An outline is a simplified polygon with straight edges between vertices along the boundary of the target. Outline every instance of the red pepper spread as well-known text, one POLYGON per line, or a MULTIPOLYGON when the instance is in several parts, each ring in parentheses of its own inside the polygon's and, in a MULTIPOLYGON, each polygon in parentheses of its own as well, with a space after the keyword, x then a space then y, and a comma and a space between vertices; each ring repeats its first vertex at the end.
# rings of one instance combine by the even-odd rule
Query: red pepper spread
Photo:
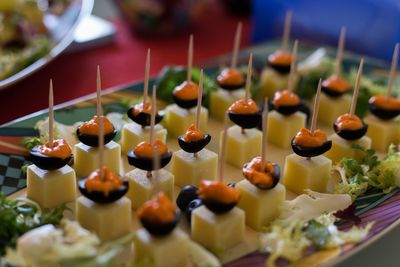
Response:
POLYGON ((400 110, 400 99, 395 98, 391 97, 384 96, 382 95, 377 95, 379 96, 374 96, 370 98, 369 103, 378 107, 382 109, 389 110, 400 110))
POLYGON ((246 178, 248 180, 253 184, 258 187, 263 188, 269 188, 273 186, 274 180, 272 176, 274 171, 275 171, 275 166, 276 164, 266 161, 262 165, 262 161, 261 157, 254 157, 251 162, 245 164, 242 170, 243 174, 246 178))
POLYGON ((144 106, 143 103, 136 104, 132 110, 132 112, 131 110, 133 116, 137 116, 140 113, 146 113, 150 115, 151 114, 151 110, 152 104, 150 102, 146 102, 144 106))
POLYGON ((274 53, 270 55, 269 54, 268 60, 271 64, 278 65, 290 65, 293 59, 292 53, 279 50, 274 53))
POLYGON ((96 191, 103 192, 106 197, 108 196, 110 191, 118 189, 123 183, 123 179, 118 175, 112 172, 108 167, 104 166, 103 169, 103 179, 101 179, 100 174, 100 169, 98 169, 91 173, 89 177, 86 179, 85 184, 86 189, 90 192, 92 191, 96 191))
POLYGON ((174 218, 176 213, 176 207, 171 201, 165 193, 160 192, 154 197, 150 200, 146 202, 141 206, 137 212, 138 217, 147 221, 154 223, 167 223, 172 222, 174 218))
POLYGON ((301 129, 296 135, 294 140, 295 144, 305 147, 317 147, 322 146, 326 141, 327 143, 327 137, 325 133, 319 129, 316 130, 312 133, 309 129, 303 128, 301 128, 301 129))
POLYGON ((194 124, 191 124, 187 130, 183 137, 184 141, 189 142, 196 142, 201 140, 204 138, 204 134, 201 131, 197 130, 194 124))
POLYGON ((134 149, 134 154, 139 157, 146 158, 153 158, 155 154, 153 154, 157 151, 160 156, 167 153, 168 149, 167 145, 163 143, 160 139, 156 139, 153 145, 146 141, 144 141, 138 144, 134 149))
POLYGON ((220 85, 233 86, 239 86, 244 84, 245 80, 245 79, 241 73, 236 69, 230 68, 224 68, 221 72, 217 77, 217 81, 220 85))
POLYGON ((283 106, 292 106, 297 105, 300 103, 300 99, 297 94, 294 93, 288 90, 283 90, 275 93, 273 101, 274 106, 276 107, 283 106))
POLYGON ((323 81, 322 86, 325 87, 329 88, 331 90, 336 91, 342 93, 344 93, 350 90, 350 86, 348 82, 344 79, 336 75, 332 75, 327 79, 323 81))
MULTIPOLYGON (((90 135, 98 135, 99 131, 99 118, 96 116, 94 116, 90 121, 86 122, 83 123, 79 128, 80 133, 90 135)), ((103 116, 104 135, 105 134, 111 133, 114 129, 113 125, 111 123, 107 117, 103 116)))
POLYGON ((64 159, 70 156, 71 156, 72 152, 71 149, 67 143, 64 139, 57 139, 53 141, 53 146, 51 149, 48 142, 38 147, 38 152, 39 152, 44 155, 51 157, 64 159))
POLYGON ((335 124, 339 131, 340 130, 357 130, 362 128, 363 126, 363 124, 361 120, 357 115, 351 115, 347 113, 338 117, 336 121, 335 120, 335 124))
POLYGON ((201 200, 205 200, 206 199, 211 201, 215 201, 215 202, 228 204, 233 203, 238 203, 240 196, 240 192, 238 189, 230 187, 222 182, 214 181, 203 180, 197 192, 201 200))
POLYGON ((255 101, 251 99, 249 99, 248 98, 247 103, 245 99, 241 99, 236 101, 229 107, 228 111, 233 113, 240 114, 253 114, 259 112, 259 109, 255 101))
POLYGON ((173 90, 173 94, 178 98, 182 100, 193 100, 197 99, 198 95, 199 89, 197 84, 191 81, 190 82, 186 81, 183 82, 183 83, 178 86, 173 90))

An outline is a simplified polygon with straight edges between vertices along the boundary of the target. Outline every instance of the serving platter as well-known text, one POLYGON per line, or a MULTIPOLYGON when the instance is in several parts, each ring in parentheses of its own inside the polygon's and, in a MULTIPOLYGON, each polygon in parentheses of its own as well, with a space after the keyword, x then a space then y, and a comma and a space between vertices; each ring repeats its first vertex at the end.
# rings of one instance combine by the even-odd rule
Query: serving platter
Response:
MULTIPOLYGON (((387 194, 376 191, 371 191, 354 201, 357 208, 356 214, 360 216, 362 220, 361 226, 365 226, 368 222, 376 221, 368 237, 358 245, 345 246, 344 248, 319 252, 300 261, 294 266, 331 266, 353 255, 392 230, 400 223, 400 189, 396 189, 387 194)), ((7 148, 0 146, 0 169, 4 178, 0 180, 0 190, 13 197, 25 195, 25 179, 19 168, 28 161, 22 150, 11 146, 7 148)), ((95 99, 93 94, 58 106, 55 115, 57 121, 68 125, 89 119, 95 112, 95 99)), ((37 121, 47 116, 47 111, 43 110, 7 124, 0 127, 0 141, 17 144, 22 136, 28 136, 36 133, 33 128, 37 121)), ((140 98, 143 83, 136 83, 106 90, 102 100, 107 112, 125 113, 127 108, 122 101, 128 99, 134 100, 140 98)), ((225 266, 265 266, 267 254, 258 253, 254 238, 258 234, 247 228, 247 236, 250 236, 248 245, 233 252, 233 256, 224 258, 225 266)), ((276 44, 270 44, 242 51, 240 57, 244 63, 250 51, 255 52, 256 64, 262 64, 267 54, 276 49, 276 44)), ((272 145, 267 146, 267 158, 283 166, 285 156, 292 151, 278 148, 272 145)), ((213 138, 208 148, 214 151, 218 148, 218 137, 223 125, 210 117, 208 129, 213 138)), ((244 178, 239 169, 226 164, 226 182, 237 182, 244 178)), ((371 75, 382 70, 383 63, 371 60, 366 60, 366 73, 371 75)), ((224 61, 226 57, 222 57, 206 63, 208 73, 212 73, 217 65, 224 61)), ((345 58, 346 69, 358 64, 359 57, 351 55, 345 58)), ((178 151, 177 139, 168 138, 168 145, 172 151, 178 151)), ((301 57, 308 55, 316 49, 306 47, 302 50, 301 57)), ((129 171, 131 167, 126 164, 125 156, 123 166, 124 172, 129 171)), ((188 224, 184 220, 179 227, 188 230, 188 224)), ((342 224, 339 229, 349 229, 351 224, 342 224)), ((333 129, 323 128, 326 132, 331 133, 333 129)), ((286 262, 279 262, 279 266, 286 266, 286 262)), ((133 229, 137 227, 137 223, 134 219, 133 229)), ((175 194, 179 193, 179 188, 175 187, 175 194)), ((289 194, 288 198, 293 198, 295 194, 289 194)), ((152 79, 150 86, 157 81, 152 79)), ((327 53, 332 53, 328 48, 327 53)))

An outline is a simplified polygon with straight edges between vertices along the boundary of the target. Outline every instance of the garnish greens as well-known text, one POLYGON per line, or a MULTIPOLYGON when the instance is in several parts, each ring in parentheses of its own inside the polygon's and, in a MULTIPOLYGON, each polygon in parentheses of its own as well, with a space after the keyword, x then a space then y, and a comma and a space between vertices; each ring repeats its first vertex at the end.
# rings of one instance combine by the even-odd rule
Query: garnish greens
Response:
POLYGON ((365 149, 359 146, 353 145, 353 149, 359 149, 364 153, 364 157, 360 160, 344 158, 332 168, 339 173, 341 180, 339 184, 335 188, 335 193, 348 194, 354 199, 363 194, 370 188, 377 188, 383 190, 384 193, 388 193, 397 187, 399 183, 396 184, 396 177, 400 177, 400 152, 396 151, 396 146, 392 144, 389 148, 388 153, 382 160, 379 160, 374 150, 372 149, 365 149))

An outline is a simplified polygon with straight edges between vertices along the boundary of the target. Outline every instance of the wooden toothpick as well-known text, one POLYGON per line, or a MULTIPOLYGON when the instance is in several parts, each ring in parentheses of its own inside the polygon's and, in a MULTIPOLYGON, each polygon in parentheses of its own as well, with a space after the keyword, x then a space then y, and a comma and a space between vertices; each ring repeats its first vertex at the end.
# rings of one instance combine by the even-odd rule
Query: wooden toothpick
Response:
POLYGON ((192 77, 192 73, 193 55, 193 34, 191 34, 189 39, 188 56, 187 74, 187 82, 191 82, 192 77))
POLYGON ((292 53, 292 60, 290 68, 290 71, 288 83, 288 89, 289 91, 293 91, 294 85, 294 77, 296 73, 296 66, 297 56, 298 44, 298 40, 295 40, 292 53))
POLYGON ((145 108, 148 96, 149 79, 150 65, 150 49, 148 49, 147 52, 145 67, 145 74, 144 83, 143 100, 143 108, 145 108))
MULTIPOLYGON (((269 107, 268 102, 268 98, 265 98, 264 103, 264 108, 262 116, 262 145, 261 156, 262 166, 264 166, 264 163, 266 159, 266 154, 267 138, 268 111, 269 107)), ((262 169, 264 169, 263 167, 262 169)))
POLYGON ((399 43, 397 43, 395 47, 392 59, 391 67, 388 81, 387 96, 388 100, 392 95, 392 90, 394 79, 395 79, 398 62, 399 50, 399 43))
POLYGON ((338 78, 341 74, 341 68, 344 50, 346 34, 346 27, 343 26, 341 29, 339 38, 337 51, 336 55, 335 66, 335 74, 338 78))
POLYGON ((97 116, 100 117, 101 115, 101 78, 100 67, 98 64, 97 68, 96 85, 96 100, 97 116))
POLYGON ((49 126, 48 124, 49 130, 49 138, 48 143, 50 148, 53 148, 54 136, 54 112, 53 108, 54 104, 53 87, 53 84, 52 79, 50 79, 49 90, 49 126))
POLYGON ((200 74, 198 92, 197 106, 196 115, 196 125, 195 123, 196 130, 200 131, 200 122, 202 103, 203 83, 203 78, 204 80, 203 73, 203 69, 201 69, 200 74))
POLYGON ((359 93, 360 81, 362 74, 363 70, 364 58, 361 58, 357 74, 353 94, 350 110, 350 117, 352 117, 355 113, 359 93))
POLYGON ((314 101, 312 118, 310 131, 311 131, 312 135, 316 129, 318 113, 319 112, 319 108, 321 89, 322 79, 319 80, 319 81, 317 90, 315 99, 314 101))
POLYGON ((247 103, 250 97, 251 82, 252 76, 252 65, 253 55, 251 52, 249 59, 247 71, 246 83, 245 92, 245 103, 247 103))
POLYGON ((234 40, 233 51, 232 56, 231 67, 232 69, 236 69, 237 65, 238 53, 240 46, 241 37, 242 27, 242 22, 239 22, 237 26, 237 27, 234 40))
POLYGON ((224 120, 223 129, 223 133, 221 143, 219 150, 219 155, 218 174, 218 180, 219 182, 223 182, 224 172, 224 167, 226 155, 226 147, 227 135, 228 115, 229 114, 225 113, 224 120))
POLYGON ((153 145, 155 140, 155 131, 154 133, 156 111, 157 107, 156 92, 156 87, 157 86, 153 85, 152 97, 151 110, 150 131, 150 144, 153 145))
POLYGON ((102 181, 104 178, 104 172, 103 168, 104 162, 104 118, 102 114, 102 110, 100 105, 100 108, 98 118, 99 129, 98 138, 98 143, 99 163, 99 168, 100 174, 99 172, 100 178, 102 181))
POLYGON ((287 11, 285 18, 284 27, 284 29, 282 43, 282 49, 283 51, 287 51, 288 47, 289 35, 290 35, 291 27, 292 15, 292 11, 291 10, 287 11))

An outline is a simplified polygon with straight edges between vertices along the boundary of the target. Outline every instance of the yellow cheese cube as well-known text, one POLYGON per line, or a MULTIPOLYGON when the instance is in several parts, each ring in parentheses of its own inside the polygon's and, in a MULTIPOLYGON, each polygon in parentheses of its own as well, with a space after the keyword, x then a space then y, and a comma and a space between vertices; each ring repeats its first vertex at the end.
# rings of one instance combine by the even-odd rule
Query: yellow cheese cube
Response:
POLYGON ((368 115, 365 119, 365 121, 368 125, 368 130, 366 135, 372 139, 372 148, 379 151, 386 152, 390 144, 400 144, 400 115, 391 120, 382 120, 378 118, 373 115, 368 115))
POLYGON ((168 235, 163 237, 158 237, 152 236, 146 229, 139 229, 137 232, 136 238, 134 242, 134 246, 135 262, 150 262, 152 267, 185 267, 189 266, 189 248, 188 250, 189 237, 183 231, 176 229, 168 235))
POLYGON ((210 112, 213 117, 214 118, 223 122, 225 114, 228 108, 236 101, 245 97, 245 89, 240 89, 232 91, 228 91, 220 88, 215 91, 211 92, 210 99, 210 112))
MULTIPOLYGON (((143 141, 148 141, 150 133, 150 127, 147 126, 144 128, 140 125, 134 122, 125 124, 122 130, 121 137, 121 149, 123 154, 127 154, 127 152, 131 150, 138 144, 143 141)), ((160 124, 156 124, 154 128, 155 137, 159 139, 165 143, 167 136, 167 131, 160 124)))
POLYGON ((30 165, 27 170, 27 197, 35 201, 43 208, 53 208, 67 202, 74 201, 76 197, 76 180, 75 171, 71 167, 67 165, 59 169, 51 171, 43 170, 34 165, 30 165))
MULTIPOLYGON (((226 162, 230 164, 239 168, 242 168, 243 164, 248 162, 255 157, 261 155, 262 136, 262 132, 256 129, 246 129, 243 135, 241 127, 235 125, 228 128, 226 144, 226 162)), ((223 132, 221 132, 220 139, 221 141, 223 132)))
POLYGON ((321 156, 314 157, 309 160, 307 158, 301 157, 293 153, 289 155, 285 158, 284 173, 283 171, 282 183, 285 185, 286 189, 298 194, 303 194, 305 189, 310 189, 314 191, 321 192, 325 192, 328 182, 330 178, 330 173, 332 165, 332 161, 326 157, 321 155, 321 156))
POLYGON ((245 179, 236 184, 236 188, 241 191, 240 200, 237 206, 243 210, 244 210, 246 218, 246 222, 249 226, 258 231, 275 219, 279 214, 279 208, 285 199, 286 193, 286 189, 282 184, 278 183, 273 189, 267 190, 263 190, 258 188, 249 182, 249 181, 245 179))
POLYGON ((139 169, 135 169, 125 174, 125 176, 129 182, 129 190, 127 194, 127 198, 128 196, 132 202, 132 208, 135 209, 139 208, 140 206, 153 197, 157 190, 166 193, 171 199, 173 198, 174 182, 174 175, 171 173, 163 169, 160 170, 156 182, 153 177, 147 178, 147 171, 139 169))
MULTIPOLYGON (((98 168, 98 148, 88 146, 82 143, 75 144, 74 151, 75 158, 74 161, 74 168, 76 172, 77 177, 85 177, 98 168)), ((113 141, 111 141, 104 146, 104 165, 110 168, 114 173, 119 174, 120 172, 120 167, 121 149, 120 145, 113 141)))
MULTIPOLYGON (((167 128, 169 134, 174 137, 177 137, 185 133, 187 129, 191 124, 195 123, 196 113, 196 107, 188 110, 180 107, 175 104, 167 106, 166 113, 164 120, 165 127, 167 128)), ((208 118, 208 110, 203 106, 200 113, 200 130, 206 133, 208 118)))
POLYGON ((320 97, 320 101, 318 117, 318 122, 326 125, 331 127, 338 117, 344 114, 349 112, 350 107, 352 98, 350 95, 346 94, 339 97, 335 98, 328 96, 323 92, 320 97))
POLYGON ((289 148, 290 146, 291 140, 297 133, 300 129, 306 125, 306 115, 299 111, 289 116, 285 116, 276 111, 271 111, 268 116, 268 123, 267 134, 268 142, 272 144, 276 145, 282 148, 289 148))
POLYGON ((352 148, 352 145, 355 144, 367 149, 371 148, 371 140, 369 137, 365 136, 357 140, 348 141, 342 138, 336 134, 332 134, 329 138, 332 142, 332 148, 324 154, 325 156, 332 160, 333 163, 339 162, 344 157, 358 160, 363 158, 364 154, 361 150, 352 148))
POLYGON ((191 235, 193 240, 199 243, 217 255, 226 250, 244 241, 245 225, 245 215, 244 211, 236 207, 224 214, 215 214, 204 206, 201 206, 193 211, 191 220, 192 224, 191 229, 191 235))
POLYGON ((207 149, 204 149, 198 152, 196 158, 193 153, 188 153, 182 150, 175 152, 172 157, 171 170, 174 175, 175 179, 175 184, 182 187, 186 185, 193 185, 197 187, 199 186, 202 180, 215 180, 217 174, 218 156, 217 154, 207 149))
POLYGON ((76 219, 80 224, 83 227, 91 231, 95 232, 102 241, 112 240, 123 236, 127 234, 131 231, 132 221, 131 206, 131 202, 127 197, 123 197, 116 201, 108 204, 99 204, 81 195, 76 202, 76 219))
MULTIPOLYGON (((287 88, 288 84, 288 74, 281 74, 277 72, 273 69, 268 67, 263 70, 261 74, 260 81, 260 85, 258 90, 256 91, 255 96, 256 99, 263 99, 267 96, 271 100, 274 96, 275 92, 287 88)), ((296 87, 297 82, 298 78, 296 74, 294 81, 295 85, 293 86, 296 87)))

